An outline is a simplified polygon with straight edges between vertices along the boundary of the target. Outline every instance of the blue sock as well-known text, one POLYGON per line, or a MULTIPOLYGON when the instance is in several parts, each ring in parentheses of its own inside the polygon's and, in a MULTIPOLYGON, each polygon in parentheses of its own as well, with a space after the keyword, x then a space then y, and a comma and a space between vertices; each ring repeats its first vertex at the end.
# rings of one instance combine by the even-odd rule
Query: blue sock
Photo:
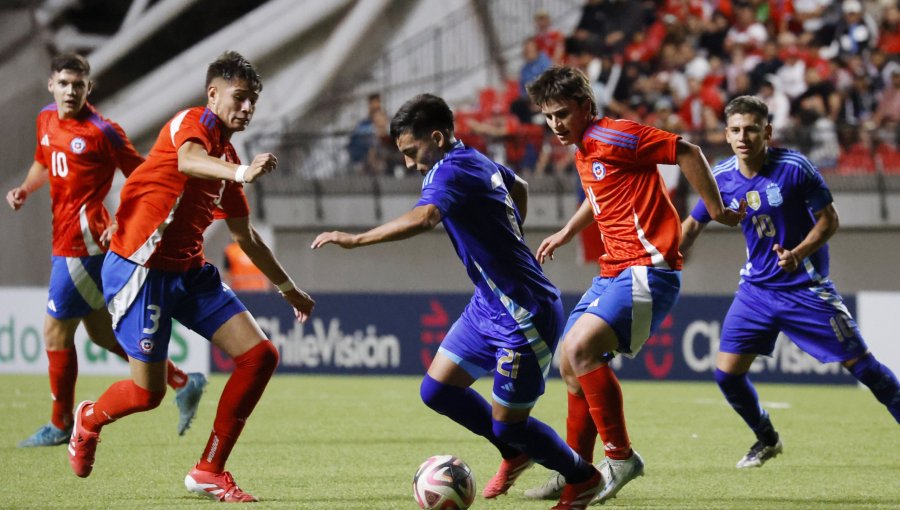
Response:
POLYGON ((730 405, 748 425, 760 441, 767 445, 775 445, 778 440, 778 435, 775 431, 767 414, 760 405, 757 392, 746 374, 737 375, 729 374, 717 368, 715 372, 715 379, 721 391, 730 405))
POLYGON ((493 420, 493 433, 503 441, 519 449, 540 465, 560 473, 571 483, 578 483, 586 481, 594 473, 591 464, 585 461, 566 444, 551 427, 532 417, 528 417, 525 421, 514 423, 504 422, 493 420))
POLYGON ((437 381, 426 374, 420 388, 420 394, 423 401, 428 407, 439 413, 448 417, 472 432, 489 440, 500 452, 503 459, 509 459, 521 455, 521 451, 499 440, 492 429, 491 405, 479 394, 470 388, 463 388, 444 384, 437 381))
POLYGON ((879 402, 885 405, 896 421, 900 424, 900 385, 897 378, 890 369, 879 362, 872 354, 868 353, 855 364, 848 369, 854 377, 869 388, 879 402))

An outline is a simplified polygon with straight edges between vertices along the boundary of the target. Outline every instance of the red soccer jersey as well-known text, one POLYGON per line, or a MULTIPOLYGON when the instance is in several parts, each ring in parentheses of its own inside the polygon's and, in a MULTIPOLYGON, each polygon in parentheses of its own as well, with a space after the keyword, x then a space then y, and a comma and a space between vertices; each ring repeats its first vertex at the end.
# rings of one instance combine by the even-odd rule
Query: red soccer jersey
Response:
POLYGON ((116 168, 120 168, 127 177, 144 159, 135 149, 121 128, 113 122, 100 116, 92 106, 87 103, 75 119, 59 119, 57 105, 52 103, 41 110, 36 121, 37 144, 34 160, 48 169, 52 212, 52 225, 53 231, 52 254, 57 256, 76 257, 101 254, 105 252, 98 242, 100 236, 110 223, 110 216, 103 204, 103 200, 109 192, 116 168))
POLYGON ((116 214, 119 226, 111 241, 111 251, 134 262, 152 269, 181 272, 204 264, 203 247, 203 233, 215 218, 244 217, 249 216, 249 206, 241 184, 230 181, 189 177, 178 170, 178 149, 188 141, 202 144, 210 156, 234 163, 240 163, 233 146, 222 138, 221 122, 213 112, 203 107, 196 107, 180 112, 163 127, 145 163, 138 167, 122 189, 120 206, 116 214))
POLYGON ((679 136, 628 120, 602 118, 589 125, 582 140, 583 148, 576 153, 576 165, 587 198, 590 202, 603 239, 604 253, 600 258, 601 276, 614 277, 627 267, 646 266, 677 270, 682 268, 683 257, 678 250, 681 234, 681 226, 678 214, 669 197, 666 186, 657 168, 657 164, 674 164, 679 136))

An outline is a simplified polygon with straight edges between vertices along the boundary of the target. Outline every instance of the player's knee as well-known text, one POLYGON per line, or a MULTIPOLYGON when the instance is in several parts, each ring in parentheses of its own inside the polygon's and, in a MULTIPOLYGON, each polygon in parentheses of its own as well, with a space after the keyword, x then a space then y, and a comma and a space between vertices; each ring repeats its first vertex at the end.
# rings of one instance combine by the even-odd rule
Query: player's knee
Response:
POLYGON ((437 381, 430 376, 426 374, 420 386, 420 396, 424 404, 433 410, 440 411, 441 404, 442 400, 441 396, 444 392, 446 386, 437 381))
POLYGON ((160 405, 163 400, 166 393, 166 390, 156 391, 143 390, 144 391, 135 392, 136 403, 134 404, 138 407, 140 411, 146 411, 154 409, 160 405))
POLYGON ((271 341, 266 340, 261 343, 259 358, 259 365, 269 372, 274 372, 279 362, 280 356, 278 350, 271 341))
POLYGON ((495 436, 501 441, 505 443, 519 448, 527 442, 527 420, 513 423, 495 420, 492 420, 492 429, 495 436))
POLYGON ((252 370, 258 374, 267 374, 270 376, 274 373, 279 361, 279 354, 278 350, 271 341, 265 340, 260 342, 255 346, 245 353, 234 358, 237 367, 252 370))

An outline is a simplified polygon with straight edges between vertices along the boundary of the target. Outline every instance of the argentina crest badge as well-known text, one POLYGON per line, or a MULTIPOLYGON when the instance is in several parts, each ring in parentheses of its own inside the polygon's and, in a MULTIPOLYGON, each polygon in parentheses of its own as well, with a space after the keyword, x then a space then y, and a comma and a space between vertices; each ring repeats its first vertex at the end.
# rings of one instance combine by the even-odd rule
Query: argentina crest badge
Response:
POLYGON ((759 192, 755 190, 750 190, 746 194, 747 205, 754 210, 758 210, 761 206, 761 198, 759 192))
POLYGON ((780 187, 776 183, 772 182, 768 184, 766 190, 766 194, 768 203, 773 207, 778 207, 783 203, 783 199, 782 195, 780 191, 780 187))
POLYGON ((606 170, 604 165, 599 161, 594 161, 592 164, 592 172, 596 180, 602 180, 606 174, 606 170))

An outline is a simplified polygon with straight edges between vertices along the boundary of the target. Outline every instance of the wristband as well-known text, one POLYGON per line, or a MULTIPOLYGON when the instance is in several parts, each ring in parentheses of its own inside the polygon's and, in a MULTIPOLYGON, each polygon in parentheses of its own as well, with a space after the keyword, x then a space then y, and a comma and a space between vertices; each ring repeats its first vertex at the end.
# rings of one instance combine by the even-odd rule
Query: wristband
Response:
POLYGON ((276 286, 280 293, 284 293, 296 289, 296 285, 290 277, 287 280, 276 286))
POLYGON ((249 167, 248 165, 239 165, 235 172, 234 178, 235 182, 243 183, 247 182, 244 179, 245 174, 249 167))

